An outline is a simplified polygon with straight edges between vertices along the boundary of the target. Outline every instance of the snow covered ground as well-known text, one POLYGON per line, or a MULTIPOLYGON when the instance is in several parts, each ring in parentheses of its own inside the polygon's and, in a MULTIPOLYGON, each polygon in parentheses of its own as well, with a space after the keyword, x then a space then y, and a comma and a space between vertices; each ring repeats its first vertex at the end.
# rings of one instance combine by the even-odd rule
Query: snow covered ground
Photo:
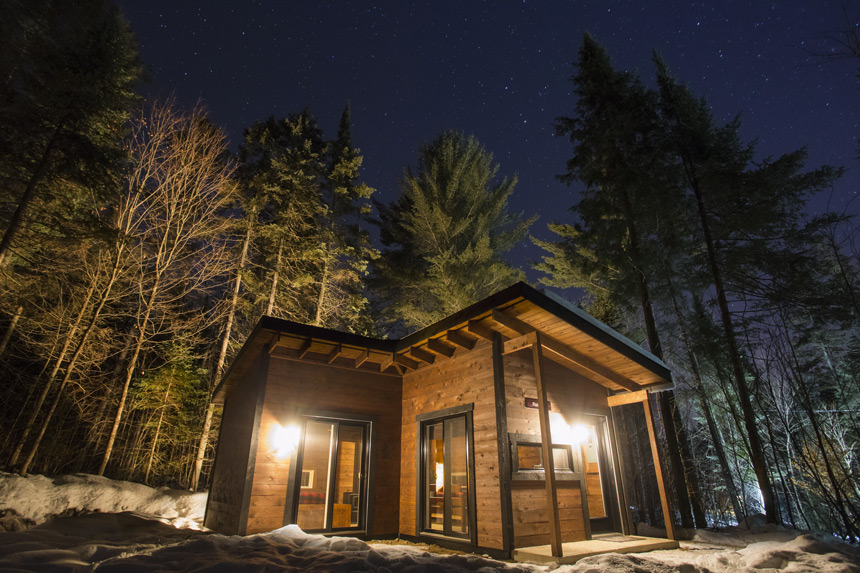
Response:
POLYGON ((0 571, 114 571, 121 572, 180 571, 276 571, 465 572, 508 571, 568 573, 608 571, 651 573, 678 571, 683 573, 745 571, 826 572, 845 571, 860 573, 860 549, 823 536, 774 529, 755 532, 736 531, 719 533, 699 531, 678 550, 623 555, 612 554, 584 559, 574 565, 554 566, 504 563, 473 555, 438 555, 419 546, 366 543, 357 539, 306 534, 293 525, 269 533, 242 537, 229 537, 202 530, 205 495, 118 481, 87 475, 64 476, 53 479, 42 476, 21 477, 0 472, 0 531, 0 567, 0 571))

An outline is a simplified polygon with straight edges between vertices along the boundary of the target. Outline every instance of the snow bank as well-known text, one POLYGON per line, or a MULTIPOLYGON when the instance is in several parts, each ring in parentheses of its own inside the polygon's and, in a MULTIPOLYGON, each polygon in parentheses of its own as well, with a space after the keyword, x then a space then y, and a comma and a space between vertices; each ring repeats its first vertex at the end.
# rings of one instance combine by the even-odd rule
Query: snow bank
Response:
POLYGON ((38 475, 21 476, 0 471, 0 510, 13 509, 23 518, 39 524, 53 516, 70 511, 95 511, 106 513, 129 511, 159 516, 180 527, 201 527, 206 503, 207 493, 195 493, 163 487, 155 488, 132 482, 112 480, 104 477, 85 474, 66 475, 55 478, 38 475))
POLYGON ((355 571, 424 573, 430 571, 446 573, 533 572, 538 570, 528 566, 519 567, 470 555, 435 555, 416 548, 384 545, 373 546, 356 539, 306 534, 294 524, 269 533, 242 537, 230 537, 208 532, 180 529, 129 513, 117 514, 95 514, 55 519, 26 531, 0 534, 0 570, 46 571, 57 572, 90 570, 97 568, 99 572, 140 573, 159 571, 225 571, 236 572, 281 571, 325 571, 334 573, 355 571))
POLYGON ((41 524, 24 531, 0 532, 0 571, 91 571, 142 572, 157 571, 327 571, 336 573, 348 571, 397 572, 487 573, 491 571, 542 573, 596 573, 604 571, 639 573, 805 572, 828 573, 843 572, 860 573, 860 549, 826 536, 790 531, 772 526, 750 530, 738 528, 718 533, 704 530, 692 532, 680 549, 637 554, 608 554, 584 559, 575 564, 559 566, 504 563, 472 555, 437 555, 416 546, 366 543, 357 539, 306 534, 294 524, 265 534, 231 537, 174 525, 197 524, 202 520, 206 495, 141 485, 82 474, 51 479, 43 476, 21 477, 0 472, 0 514, 5 507, 41 524), (101 512, 47 519, 70 510, 101 512))

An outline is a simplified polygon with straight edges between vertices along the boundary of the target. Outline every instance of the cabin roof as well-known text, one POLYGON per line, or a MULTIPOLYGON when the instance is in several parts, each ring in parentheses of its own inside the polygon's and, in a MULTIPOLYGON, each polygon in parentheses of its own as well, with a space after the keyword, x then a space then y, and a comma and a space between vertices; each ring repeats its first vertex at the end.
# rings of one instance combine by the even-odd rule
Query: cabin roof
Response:
POLYGON ((258 362, 254 359, 265 350, 272 356, 302 360, 399 377, 408 372, 473 348, 482 339, 490 340, 498 333, 506 352, 513 352, 534 343, 536 335, 540 337, 545 356, 616 392, 635 391, 659 385, 671 384, 671 374, 667 366, 657 357, 555 294, 539 291, 523 282, 519 282, 440 321, 399 339, 380 339, 311 326, 266 316, 262 317, 216 388, 214 400, 222 403, 225 396, 258 362))

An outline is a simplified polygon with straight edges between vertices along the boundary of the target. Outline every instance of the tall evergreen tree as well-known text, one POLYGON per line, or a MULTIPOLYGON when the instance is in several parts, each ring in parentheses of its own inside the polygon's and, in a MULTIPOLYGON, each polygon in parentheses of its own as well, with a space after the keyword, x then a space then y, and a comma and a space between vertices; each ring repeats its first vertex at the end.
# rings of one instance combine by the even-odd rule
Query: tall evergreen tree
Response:
MULTIPOLYGON (((650 350, 662 360, 663 352, 651 294, 661 251, 658 247, 660 226, 682 218, 668 214, 669 206, 678 206, 683 197, 673 177, 678 171, 661 126, 657 106, 657 93, 645 88, 634 74, 614 70, 602 46, 586 34, 579 55, 576 75, 573 79, 577 100, 575 117, 559 117, 557 128, 559 135, 569 135, 575 153, 567 163, 567 172, 559 178, 569 183, 580 181, 586 185, 573 209, 578 219, 573 225, 555 224, 549 227, 563 238, 559 243, 534 241, 551 253, 538 268, 549 274, 543 281, 556 286, 586 288, 595 300, 604 298, 629 310, 632 305, 640 307, 650 350)), ((661 409, 666 426, 669 457, 679 499, 683 527, 692 527, 691 509, 695 515, 699 526, 704 527, 704 514, 698 502, 691 505, 688 488, 694 495, 698 489, 686 441, 686 436, 671 393, 660 393, 661 409)))
POLYGON ((66 2, 51 0, 36 0, 31 2, 14 2, 4 7, 4 16, 0 24, 0 134, 0 193, 4 207, 0 212, 4 230, 0 243, 0 267, 7 266, 14 248, 28 265, 43 248, 43 237, 68 236, 91 212, 80 199, 83 194, 100 195, 110 190, 117 183, 123 129, 131 107, 138 100, 134 90, 141 72, 135 44, 128 26, 112 3, 101 0, 66 2))
POLYGON ((536 217, 524 218, 522 213, 508 212, 508 201, 516 184, 516 178, 497 178, 499 167, 493 164, 493 157, 476 139, 456 132, 445 132, 420 150, 417 170, 407 169, 401 181, 401 193, 397 200, 386 206, 377 204, 380 212, 379 223, 384 250, 375 272, 375 291, 387 324, 400 321, 408 327, 421 327, 440 319, 522 278, 524 274, 502 259, 502 255, 523 238, 536 217))
POLYGON ((737 339, 736 320, 731 312, 727 280, 732 274, 754 276, 760 272, 749 263, 762 257, 749 258, 751 253, 764 251, 769 243, 794 230, 809 194, 830 185, 839 172, 826 166, 810 173, 801 173, 806 155, 803 149, 753 165, 755 146, 742 143, 739 136, 740 122, 736 120, 722 127, 717 126, 705 101, 694 96, 688 88, 677 83, 670 75, 663 61, 655 57, 663 120, 675 146, 675 152, 683 164, 686 185, 696 206, 697 222, 703 240, 706 264, 714 290, 727 353, 747 435, 750 458, 761 493, 768 522, 777 523, 780 518, 747 376, 747 372, 737 339))
POLYGON ((359 181, 359 172, 363 159, 358 148, 354 147, 351 134, 351 110, 347 103, 341 118, 337 137, 330 145, 326 176, 321 193, 322 206, 318 221, 319 249, 314 276, 316 296, 313 325, 368 333, 370 323, 366 320, 368 303, 363 291, 369 262, 378 255, 363 224, 371 210, 370 199, 375 189, 359 181))

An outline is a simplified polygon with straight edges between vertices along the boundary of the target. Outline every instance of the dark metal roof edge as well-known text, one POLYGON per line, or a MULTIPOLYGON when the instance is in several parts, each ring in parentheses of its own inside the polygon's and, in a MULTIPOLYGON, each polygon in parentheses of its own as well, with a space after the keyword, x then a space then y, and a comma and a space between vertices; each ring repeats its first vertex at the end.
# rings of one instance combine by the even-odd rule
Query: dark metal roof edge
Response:
POLYGON ((663 361, 644 348, 574 305, 560 296, 550 291, 539 291, 521 282, 525 288, 523 296, 530 301, 548 312, 554 314, 595 339, 644 367, 668 381, 672 380, 670 369, 663 361))
POLYGON ((265 329, 272 330, 282 333, 297 335, 330 342, 362 347, 385 352, 393 352, 395 348, 395 340, 374 338, 347 332, 338 331, 332 329, 304 324, 268 316, 262 316, 259 324, 265 329))
POLYGON ((213 392, 213 399, 221 393, 226 382, 242 359, 253 340, 260 335, 262 331, 270 331, 274 333, 283 333, 309 337, 314 339, 363 347, 384 352, 395 352, 395 340, 380 339, 299 323, 266 315, 262 315, 252 331, 246 339, 239 352, 234 358, 213 392))
POLYGON ((518 282, 437 322, 410 334, 401 339, 380 339, 313 326, 267 316, 262 316, 217 386, 212 396, 217 396, 246 351, 250 341, 265 330, 309 337, 314 339, 363 347, 384 352, 398 352, 515 299, 524 298, 546 311, 555 315, 607 346, 668 381, 672 380, 671 371, 664 362, 645 349, 551 291, 540 291, 523 282, 518 282))

